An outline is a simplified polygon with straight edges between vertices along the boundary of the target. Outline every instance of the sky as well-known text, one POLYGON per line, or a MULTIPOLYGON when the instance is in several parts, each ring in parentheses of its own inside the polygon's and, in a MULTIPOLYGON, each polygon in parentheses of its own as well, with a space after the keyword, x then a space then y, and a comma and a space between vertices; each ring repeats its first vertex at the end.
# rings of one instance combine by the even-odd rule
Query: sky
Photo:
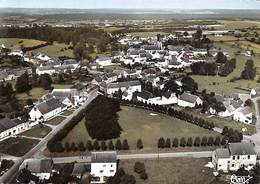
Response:
POLYGON ((142 9, 260 9, 260 0, 0 0, 0 7, 19 8, 59 8, 82 9, 88 9, 111 8, 116 8, 137 9, 135 8, 142 9))

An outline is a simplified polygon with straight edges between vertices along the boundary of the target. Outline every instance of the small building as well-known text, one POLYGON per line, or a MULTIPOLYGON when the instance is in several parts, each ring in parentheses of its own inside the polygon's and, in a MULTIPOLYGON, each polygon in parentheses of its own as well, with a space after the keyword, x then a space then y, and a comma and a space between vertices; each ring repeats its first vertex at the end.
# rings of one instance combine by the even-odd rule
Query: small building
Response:
POLYGON ((250 107, 246 106, 247 107, 241 107, 234 112, 233 119, 236 121, 241 122, 247 124, 251 124, 252 122, 252 115, 253 117, 252 111, 250 107))
POLYGON ((247 142, 243 142, 241 143, 229 143, 226 148, 216 149, 213 153, 212 158, 212 162, 216 170, 219 171, 227 172, 232 171, 236 171, 243 166, 244 166, 246 170, 250 170, 256 165, 257 161, 257 154, 252 143, 247 142))
POLYGON ((250 93, 251 97, 252 98, 260 96, 260 87, 255 87, 257 88, 253 88, 250 93))
POLYGON ((53 170, 53 160, 51 159, 26 159, 19 168, 19 170, 21 170, 25 168, 31 172, 31 174, 39 178, 40 181, 47 180, 51 177, 53 170))
POLYGON ((85 172, 86 173, 88 170, 88 168, 86 164, 84 163, 75 163, 73 167, 72 173, 71 175, 79 179, 81 179, 85 172))
POLYGON ((200 97, 199 97, 195 95, 184 92, 178 99, 178 105, 184 107, 189 107, 194 108, 192 107, 198 106, 203 104, 203 102, 200 97))
POLYGON ((94 61, 101 67, 108 66, 112 64, 112 60, 111 57, 101 57, 99 58, 98 58, 94 61))
POLYGON ((0 119, 0 140, 2 140, 14 135, 16 135, 25 131, 28 129, 29 129, 29 122, 26 122, 19 119, 15 119, 11 120, 10 118, 2 118, 4 119, 0 119))
POLYGON ((40 103, 36 105, 32 109, 29 113, 30 119, 31 121, 35 121, 40 122, 48 120, 55 117, 59 114, 65 110, 66 110, 66 105, 63 104, 58 100, 54 98, 53 98, 46 101, 40 103))
POLYGON ((91 183, 105 183, 108 178, 114 176, 117 170, 117 155, 115 151, 109 151, 105 152, 92 152, 91 155, 91 183))

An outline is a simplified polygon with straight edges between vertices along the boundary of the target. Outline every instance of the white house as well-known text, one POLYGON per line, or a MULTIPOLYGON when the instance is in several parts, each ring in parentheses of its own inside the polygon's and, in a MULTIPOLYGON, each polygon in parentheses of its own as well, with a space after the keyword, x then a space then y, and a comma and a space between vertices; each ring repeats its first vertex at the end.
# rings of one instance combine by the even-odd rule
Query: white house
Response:
POLYGON ((203 103, 203 102, 200 97, 199 97, 195 95, 184 92, 178 99, 178 105, 184 107, 190 107, 192 108, 196 106, 204 104, 203 103))
POLYGON ((23 52, 20 50, 13 50, 13 51, 8 54, 8 55, 13 56, 18 56, 23 57, 23 52))
POLYGON ((253 88, 250 93, 251 97, 251 98, 258 97, 260 94, 260 87, 255 87, 257 88, 253 88))
POLYGON ((3 140, 11 136, 16 135, 29 129, 29 122, 25 122, 19 119, 14 119, 12 120, 8 118, 2 118, 4 119, 0 119, 0 140, 3 140))
POLYGON ((51 75, 56 73, 56 70, 54 66, 43 66, 41 67, 37 67, 36 72, 36 74, 40 75, 44 74, 48 74, 51 75))
POLYGON ((116 152, 112 151, 110 152, 106 151, 108 152, 92 152, 91 155, 91 183, 105 183, 108 177, 110 177, 114 176, 117 170, 117 156, 116 152))
POLYGON ((38 59, 43 61, 47 61, 51 59, 51 58, 46 55, 40 53, 35 57, 38 59))
POLYGON ((108 66, 112 64, 112 58, 110 57, 99 57, 101 58, 97 58, 95 62, 100 66, 103 67, 104 66, 108 66))
POLYGON ((127 90, 130 93, 136 92, 136 91, 140 92, 141 90, 141 85, 140 81, 136 80, 134 81, 121 82, 111 83, 107 83, 109 84, 102 83, 100 87, 100 89, 104 91, 107 95, 111 95, 120 90, 123 92, 127 90))
POLYGON ((29 113, 30 119, 32 121, 40 122, 48 120, 55 117, 56 116, 62 112, 66 109, 66 108, 67 107, 58 100, 54 98, 53 98, 46 101, 40 103, 36 105, 35 105, 29 113))
POLYGON ((21 170, 25 168, 30 171, 32 175, 39 177, 39 179, 40 181, 47 180, 51 177, 53 171, 53 165, 54 167, 53 160, 51 159, 26 159, 19 168, 19 170, 21 170))
POLYGON ((252 143, 247 142, 243 142, 241 143, 229 143, 226 148, 216 149, 213 153, 212 158, 212 162, 216 170, 219 171, 227 172, 232 171, 236 171, 243 166, 244 166, 246 170, 251 170, 255 165, 257 161, 257 154, 252 143))
POLYGON ((241 107, 234 112, 233 118, 236 122, 237 121, 247 124, 251 124, 252 122, 252 111, 250 107, 246 106, 247 107, 241 107))

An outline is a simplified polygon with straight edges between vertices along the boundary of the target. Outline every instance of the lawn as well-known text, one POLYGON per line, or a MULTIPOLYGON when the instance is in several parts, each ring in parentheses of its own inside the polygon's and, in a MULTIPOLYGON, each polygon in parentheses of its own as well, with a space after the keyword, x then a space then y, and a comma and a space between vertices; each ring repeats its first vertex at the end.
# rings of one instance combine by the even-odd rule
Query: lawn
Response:
POLYGON ((0 142, 0 147, 1 153, 19 157, 24 155, 29 151, 35 146, 36 146, 39 141, 31 139, 23 138, 16 138, 12 137, 0 142))
POLYGON ((132 160, 120 160, 119 167, 121 167, 129 174, 134 175, 138 184, 206 184, 215 183, 221 184, 227 182, 214 182, 215 178, 213 175, 213 170, 209 168, 205 167, 205 166, 210 160, 206 158, 164 158, 160 159, 132 160), (148 176, 148 180, 142 180, 137 173, 134 172, 133 168, 136 161, 144 162, 146 170, 148 176))
POLYGON ((20 101, 26 101, 28 99, 38 100, 41 97, 48 92, 42 88, 37 87, 35 88, 34 88, 27 93, 22 93, 16 94, 17 99, 20 101))
POLYGON ((72 84, 52 84, 52 87, 54 87, 54 89, 68 89, 72 87, 74 85, 72 84))
MULTIPOLYGON (((143 139, 142 140, 144 145, 142 152, 148 152, 157 151, 157 142, 160 137, 169 138, 173 139, 175 137, 179 138, 184 137, 193 137, 200 136, 198 137, 207 136, 217 136, 220 134, 199 127, 195 125, 191 124, 185 122, 166 115, 160 114, 153 116, 149 113, 153 113, 150 111, 144 110, 130 107, 122 106, 122 109, 119 113, 119 123, 123 130, 120 140, 127 139, 130 146, 136 153, 136 143, 139 138, 143 139)), ((86 143, 90 138, 86 130, 85 125, 85 118, 79 124, 75 126, 63 140, 63 143, 68 142, 73 142, 77 143, 82 142, 86 143)))
POLYGON ((13 49, 20 49, 22 46, 27 47, 31 47, 39 45, 46 43, 45 41, 36 40, 32 39, 28 39, 12 38, 0 38, 0 44, 3 44, 7 47, 13 49))
POLYGON ((58 116, 46 122, 46 124, 54 125, 54 126, 59 124, 64 120, 67 118, 60 116, 58 116))
POLYGON ((128 33, 134 36, 137 36, 143 38, 157 36, 158 34, 163 35, 167 35, 168 33, 160 31, 156 32, 149 31, 145 32, 132 32, 128 33))
POLYGON ((37 126, 20 134, 18 135, 30 137, 43 138, 51 131, 51 128, 47 126, 39 127, 41 126, 37 126))
POLYGON ((35 50, 35 51, 40 52, 47 55, 51 57, 55 57, 64 56, 73 57, 73 51, 70 49, 67 48, 70 46, 63 43, 60 43, 54 42, 53 45, 49 45, 35 50))
POLYGON ((251 27, 254 26, 258 26, 259 28, 259 25, 252 21, 248 21, 236 20, 219 20, 221 21, 217 21, 219 22, 225 26, 225 28, 230 29, 234 29, 234 28, 238 29, 251 27))

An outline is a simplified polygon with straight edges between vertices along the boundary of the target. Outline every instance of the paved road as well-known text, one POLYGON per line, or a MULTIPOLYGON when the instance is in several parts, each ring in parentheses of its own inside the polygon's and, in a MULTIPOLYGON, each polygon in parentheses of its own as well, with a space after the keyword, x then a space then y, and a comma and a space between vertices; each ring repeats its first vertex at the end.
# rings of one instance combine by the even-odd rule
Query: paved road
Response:
MULTIPOLYGON (((212 151, 202 151, 200 152, 178 152, 160 153, 152 153, 134 154, 121 154, 117 155, 117 159, 123 160, 136 159, 145 159, 164 158, 185 157, 198 158, 207 158, 212 156, 212 151)), ((86 156, 82 157, 83 156, 78 157, 78 156, 76 157, 62 157, 52 158, 55 164, 56 163, 63 163, 82 162, 90 162, 90 156, 86 156)))
POLYGON ((2 176, 1 175, 0 182, 1 184, 4 183, 12 183, 12 182, 16 176, 18 170, 20 166, 25 159, 32 158, 39 158, 41 157, 41 153, 46 149, 47 142, 63 128, 72 118, 74 116, 80 111, 86 107, 92 100, 96 98, 98 94, 97 91, 98 90, 94 90, 89 93, 86 103, 77 109, 69 116, 62 122, 53 129, 52 130, 46 137, 41 140, 38 144, 22 157, 21 158, 16 160, 16 162, 11 169, 2 176))

